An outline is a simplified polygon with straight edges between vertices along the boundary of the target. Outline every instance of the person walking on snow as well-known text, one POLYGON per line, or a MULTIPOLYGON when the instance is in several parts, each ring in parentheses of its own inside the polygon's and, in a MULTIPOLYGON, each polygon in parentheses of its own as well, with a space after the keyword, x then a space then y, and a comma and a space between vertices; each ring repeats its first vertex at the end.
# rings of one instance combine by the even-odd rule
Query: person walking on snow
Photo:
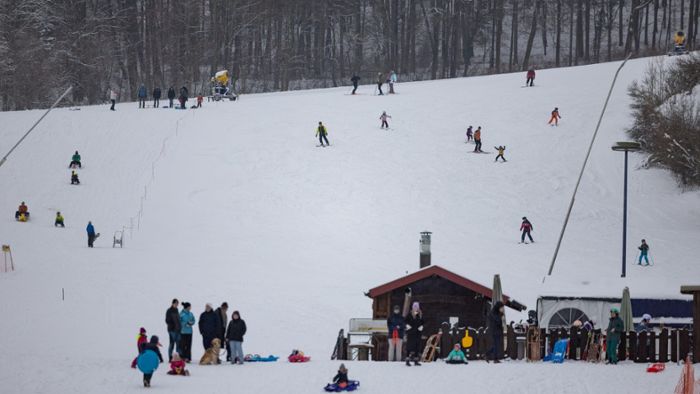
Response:
POLYGON ((499 147, 494 147, 498 152, 498 154, 495 159, 495 162, 497 162, 500 157, 504 162, 508 161, 504 158, 504 152, 506 149, 506 147, 504 146, 497 146, 499 147))
POLYGON ((166 311, 165 320, 169 337, 169 343, 168 352, 169 362, 172 361, 172 355, 174 350, 180 351, 180 345, 179 347, 181 329, 180 318, 180 312, 178 311, 179 301, 178 299, 172 299, 171 306, 166 311))
POLYGON ((474 133, 474 137, 475 147, 474 152, 476 153, 480 153, 484 152, 481 149, 482 144, 481 139, 481 127, 480 125, 474 133))
POLYGON ((57 212, 54 225, 57 227, 59 226, 63 228, 65 227, 64 222, 64 218, 61 214, 60 212, 61 211, 57 212))
POLYGON ((424 322, 419 302, 413 302, 411 311, 405 320, 405 328, 407 335, 407 351, 408 355, 406 359, 406 365, 411 366, 410 362, 414 360, 414 365, 421 366, 420 362, 421 352, 420 345, 424 322))
POLYGON ((180 318, 180 349, 182 358, 187 362, 191 362, 191 354, 193 327, 195 323, 195 318, 191 311, 191 304, 187 301, 182 303, 183 308, 180 313, 179 320, 180 318))
POLYGON ((379 93, 377 94, 379 95, 383 95, 382 87, 384 82, 384 78, 381 72, 380 71, 377 75, 377 81, 376 81, 379 93))
POLYGON ((169 100, 169 108, 173 108, 173 100, 175 99, 176 95, 176 93, 173 87, 171 86, 168 91, 167 96, 169 100))
POLYGON ((558 120, 561 119, 558 108, 555 107, 551 114, 551 117, 548 123, 549 124, 553 126, 558 126, 558 120))
POLYGON ((526 77, 526 86, 532 87, 534 85, 534 81, 536 74, 534 68, 530 68, 527 72, 526 77))
POLYGON ((145 101, 147 97, 147 92, 146 88, 144 84, 141 84, 138 91, 139 104, 139 108, 145 108, 145 101))
POLYGON ((79 185, 80 183, 78 176, 78 175, 75 170, 71 171, 71 185, 79 185))
MULTIPOLYGON (((141 353, 138 358, 145 357, 144 354, 150 351, 156 354, 159 363, 163 363, 163 358, 159 348, 160 345, 158 336, 153 335, 148 343, 143 344, 141 348, 141 353)), ((153 369, 145 370, 141 370, 144 375, 143 379, 144 387, 150 387, 151 381, 153 374, 157 368, 157 363, 153 369)), ((137 359, 137 364, 140 370, 142 368, 137 359)))
POLYGON ((382 121, 381 127, 379 128, 384 128, 389 129, 389 125, 387 119, 391 118, 392 117, 385 112, 384 110, 379 119, 382 121))
POLYGON ((243 364, 244 359, 244 355, 242 347, 243 339, 244 335, 246 334, 247 328, 244 320, 242 320, 238 311, 234 311, 230 322, 229 322, 226 334, 226 339, 229 343, 231 351, 231 364, 243 364))
POLYGON ((642 259, 644 259, 646 263, 645 265, 649 266, 649 260, 648 256, 649 246, 646 242, 645 239, 641 239, 641 244, 638 248, 640 251, 638 265, 642 265, 642 259))
POLYGON ((93 246, 94 242, 97 237, 97 234, 94 227, 90 220, 86 228, 86 229, 88 240, 88 246, 89 248, 93 248, 93 246))
POLYGON ((620 340, 620 336, 624 329, 624 324, 622 320, 619 316, 619 310, 616 308, 612 308, 610 312, 610 317, 607 329, 606 343, 607 347, 606 351, 607 355, 607 360, 606 364, 617 364, 618 360, 617 355, 617 348, 620 340))
POLYGON ((389 335, 388 354, 388 361, 402 361, 403 339, 405 331, 405 320, 401 312, 399 305, 395 305, 393 308, 393 312, 387 320, 387 326, 389 335))
POLYGON ((156 87, 153 91, 152 96, 153 94, 154 104, 154 108, 159 108, 159 101, 161 97, 161 91, 160 87, 156 87))
POLYGON ((328 133, 326 128, 322 123, 320 120, 316 131, 316 136, 319 138, 320 146, 324 146, 324 140, 326 144, 325 146, 329 146, 331 144, 328 142, 327 135, 328 133))
POLYGON ((388 81, 389 83, 389 94, 395 94, 394 87, 394 85, 397 81, 397 74, 392 70, 389 75, 388 81))
POLYGON ((522 230, 521 239, 521 243, 525 243, 525 239, 526 235, 529 238, 530 242, 534 243, 534 241, 530 233, 534 230, 532 225, 526 217, 522 217, 522 223, 520 229, 521 232, 522 230))
POLYGON ((111 104, 110 110, 113 111, 115 111, 115 106, 117 98, 117 93, 114 89, 110 89, 110 93, 109 93, 111 104))
POLYGON ((356 74, 354 74, 351 79, 352 84, 353 86, 352 95, 356 94, 356 90, 358 89, 359 80, 362 79, 356 74))
POLYGON ((69 165, 69 168, 72 168, 76 167, 81 168, 81 157, 78 151, 76 150, 73 156, 69 165))
MULTIPOLYGON (((142 346, 148 342, 148 338, 146 334, 146 329, 142 327, 141 327, 139 333, 137 337, 137 350, 140 355, 142 348, 142 346)), ((137 365, 137 362, 138 356, 132 361, 131 368, 135 369, 137 365)))
POLYGON ((488 355, 491 354, 493 358, 494 363, 500 363, 500 357, 502 352, 503 340, 503 325, 504 305, 501 301, 497 301, 494 305, 488 317, 488 330, 491 335, 493 343, 491 348, 484 356, 487 362, 489 361, 488 355))
POLYGON ((467 142, 472 141, 473 139, 473 127, 470 125, 467 130, 466 134, 467 142))

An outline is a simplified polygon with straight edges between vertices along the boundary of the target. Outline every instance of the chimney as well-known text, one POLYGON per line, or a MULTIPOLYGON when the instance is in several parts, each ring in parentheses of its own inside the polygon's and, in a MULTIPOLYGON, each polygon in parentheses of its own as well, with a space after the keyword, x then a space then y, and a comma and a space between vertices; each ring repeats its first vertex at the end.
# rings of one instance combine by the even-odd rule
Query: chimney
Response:
POLYGON ((424 268, 431 265, 431 252, 430 248, 431 242, 431 232, 425 231, 420 233, 421 234, 420 245, 420 258, 419 262, 420 264, 420 268, 424 268))

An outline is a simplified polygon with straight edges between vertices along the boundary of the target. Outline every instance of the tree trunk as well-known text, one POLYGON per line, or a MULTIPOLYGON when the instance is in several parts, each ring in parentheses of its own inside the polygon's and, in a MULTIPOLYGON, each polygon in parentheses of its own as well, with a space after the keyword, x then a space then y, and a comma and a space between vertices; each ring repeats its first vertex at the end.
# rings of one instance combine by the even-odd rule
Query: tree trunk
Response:
POLYGON ((562 4, 562 0, 557 0, 556 7, 556 28, 555 51, 555 66, 560 68, 561 42, 561 28, 562 4))
POLYGON ((537 28, 538 16, 538 12, 541 5, 541 0, 536 0, 534 5, 534 9, 532 19, 531 27, 529 35, 525 53, 522 65, 522 70, 525 71, 529 68, 529 60, 531 53, 536 33, 537 28))

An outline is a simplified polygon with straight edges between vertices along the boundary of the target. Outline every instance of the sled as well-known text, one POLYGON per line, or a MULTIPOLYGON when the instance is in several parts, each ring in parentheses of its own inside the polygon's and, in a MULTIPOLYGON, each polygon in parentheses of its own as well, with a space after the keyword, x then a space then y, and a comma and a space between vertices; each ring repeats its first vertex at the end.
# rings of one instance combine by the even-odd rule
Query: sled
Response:
POLYGON ((247 362, 273 362, 278 361, 279 357, 272 355, 266 356, 268 357, 263 357, 258 354, 254 354, 254 355, 249 354, 244 357, 244 361, 247 362))
POLYGON ((563 363, 566 354, 568 349, 569 339, 560 339, 555 343, 554 347, 553 352, 545 357, 543 361, 550 361, 554 363, 563 363))
POLYGON ((654 364, 649 364, 646 370, 647 372, 652 373, 656 373, 661 372, 665 370, 665 364, 663 363, 652 363, 654 364))
POLYGON ((332 383, 325 386, 324 389, 327 392, 336 392, 353 391, 360 387, 360 382, 358 381, 348 381, 347 385, 345 387, 341 387, 337 384, 332 383))
POLYGON ((299 354, 293 354, 295 355, 291 355, 288 357, 288 361, 292 363, 302 363, 310 361, 311 357, 310 356, 306 356, 299 354))
POLYGON ((17 218, 16 216, 16 221, 21 222, 27 222, 29 219, 29 215, 27 214, 20 214, 17 218))
POLYGON ((434 334, 429 337, 427 341, 421 358, 421 362, 426 363, 431 362, 435 359, 435 355, 439 345, 442 333, 437 333, 439 334, 434 334))
POLYGON ((150 350, 146 350, 137 357, 137 366, 139 370, 145 374, 153 373, 157 369, 160 362, 158 356, 154 351, 150 350))
POLYGON ((118 244, 120 248, 123 248, 123 230, 119 231, 115 231, 113 237, 113 249, 114 247, 115 249, 118 244))

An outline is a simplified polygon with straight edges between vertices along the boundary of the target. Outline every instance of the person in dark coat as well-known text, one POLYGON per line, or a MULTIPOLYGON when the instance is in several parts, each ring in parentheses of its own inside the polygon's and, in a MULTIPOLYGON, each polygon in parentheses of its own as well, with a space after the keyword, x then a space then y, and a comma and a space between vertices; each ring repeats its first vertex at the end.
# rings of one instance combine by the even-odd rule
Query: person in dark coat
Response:
POLYGON ((230 348, 229 343, 225 338, 228 320, 228 306, 227 302, 223 302, 220 307, 216 309, 216 313, 219 318, 220 322, 220 326, 218 328, 217 336, 221 341, 222 345, 226 348, 227 354, 227 361, 231 361, 231 352, 230 348))
POLYGON ((526 217, 522 217, 522 222, 521 227, 520 229, 522 233, 521 236, 521 243, 525 243, 525 239, 526 235, 529 239, 531 243, 532 242, 535 243, 531 235, 531 231, 535 231, 532 225, 526 217))
POLYGON ((169 336, 169 346, 168 350, 169 362, 172 361, 172 354, 175 349, 180 353, 180 333, 181 329, 180 318, 180 314, 178 310, 179 303, 178 299, 172 299, 171 307, 166 310, 165 319, 169 336))
MULTIPOLYGON (((140 348, 140 354, 148 350, 150 350, 157 354, 159 359, 160 363, 163 363, 163 358, 161 353, 159 349, 159 339, 157 335, 152 335, 148 343, 143 343, 140 348)), ((150 387, 150 384, 153 373, 144 373, 144 387, 150 387)))
POLYGON ((167 96, 169 100, 169 108, 172 108, 173 106, 173 100, 175 99, 176 95, 176 93, 173 87, 171 86, 168 91, 167 96))
POLYGON ((422 311, 420 310, 420 306, 418 302, 414 302, 410 313, 405 319, 405 328, 407 339, 407 351, 408 355, 406 359, 406 365, 411 366, 410 361, 413 360, 415 366, 420 366, 420 360, 421 352, 420 347, 424 321, 422 315, 422 311))
POLYGON ((152 94, 154 101, 154 108, 159 108, 159 101, 161 97, 161 91, 160 87, 155 87, 152 94))
POLYGON ((93 246, 94 242, 97 237, 97 235, 94 227, 90 220, 87 226, 86 230, 88 238, 88 246, 89 248, 93 248, 93 246))
POLYGON ((500 359, 502 351, 503 341, 503 327, 504 305, 501 301, 497 301, 494 305, 488 317, 488 331, 490 332, 493 343, 491 349, 486 353, 485 358, 488 363, 488 356, 492 355, 494 363, 500 363, 500 359))
POLYGON ((405 333, 405 319, 401 312, 401 309, 399 305, 395 305, 392 313, 387 320, 387 326, 389 335, 388 342, 389 342, 388 349, 388 361, 402 361, 403 338, 405 333))
POLYGON ((145 108, 145 104, 147 96, 147 90, 144 84, 141 84, 141 85, 138 90, 139 108, 145 108))
POLYGON ((357 75, 356 74, 351 78, 352 86, 353 84, 353 89, 351 94, 356 94, 356 90, 358 89, 359 80, 362 79, 357 75))
POLYGON ((226 334, 226 340, 230 343, 231 353, 231 362, 234 363, 243 364, 244 356, 242 346, 244 334, 245 336, 247 329, 244 319, 242 320, 238 311, 233 311, 231 322, 229 322, 226 334))
POLYGON ((184 86, 182 86, 180 90, 180 95, 179 97, 181 105, 181 109, 186 109, 186 103, 188 100, 188 94, 189 96, 188 89, 184 86))
POLYGON ((211 304, 206 304, 205 311, 200 315, 198 324, 200 333, 202 336, 203 342, 203 346, 205 350, 212 346, 212 340, 218 337, 218 335, 220 324, 220 319, 213 309, 211 304))

